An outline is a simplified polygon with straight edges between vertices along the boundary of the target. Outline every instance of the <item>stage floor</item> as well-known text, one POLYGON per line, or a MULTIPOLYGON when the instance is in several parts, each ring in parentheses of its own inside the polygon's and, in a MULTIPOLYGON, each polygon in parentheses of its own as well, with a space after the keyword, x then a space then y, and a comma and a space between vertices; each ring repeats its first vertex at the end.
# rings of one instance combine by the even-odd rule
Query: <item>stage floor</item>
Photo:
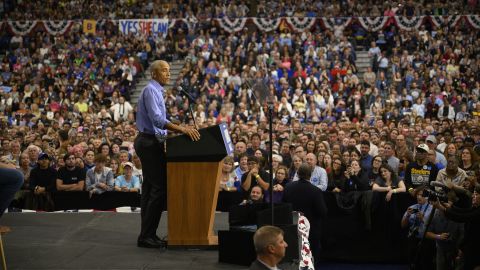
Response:
MULTIPOLYGON (((94 212, 92 213, 5 213, 0 224, 10 226, 13 231, 3 236, 3 240, 7 259, 8 269, 170 269, 245 269, 245 267, 227 264, 218 263, 218 250, 166 250, 137 248, 136 241, 140 224, 140 218, 139 213, 126 213, 94 212)), ((215 230, 228 229, 228 213, 216 213, 215 230)), ((158 235, 162 237, 166 235, 166 217, 165 213, 161 220, 158 235)))
MULTIPOLYGON (((186 269, 190 270, 203 269, 249 269, 241 266, 218 263, 218 250, 195 250, 145 249, 136 247, 136 241, 140 224, 140 218, 139 213, 122 213, 104 212, 82 213, 65 213, 5 213, 0 221, 0 225, 10 226, 13 231, 3 236, 3 240, 7 261, 8 269, 36 270, 99 269, 186 269)), ((377 269, 406 270, 405 265, 380 265, 324 263, 320 269, 333 269, 337 270, 356 269, 377 269)), ((214 231, 228 229, 228 213, 216 213, 214 231)), ((157 235, 162 237, 166 235, 167 228, 167 214, 163 214, 157 235)), ((295 265, 282 265, 281 269, 285 270, 296 269, 295 265)))

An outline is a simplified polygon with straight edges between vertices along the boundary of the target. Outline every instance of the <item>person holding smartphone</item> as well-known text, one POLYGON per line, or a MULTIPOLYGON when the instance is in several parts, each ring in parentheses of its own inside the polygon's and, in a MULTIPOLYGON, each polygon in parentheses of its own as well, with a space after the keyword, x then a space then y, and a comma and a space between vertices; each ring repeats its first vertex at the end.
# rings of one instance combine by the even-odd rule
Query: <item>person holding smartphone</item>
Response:
POLYGON ((418 269, 431 269, 432 260, 428 259, 433 257, 434 248, 434 243, 429 240, 424 241, 422 249, 418 251, 418 245, 420 241, 424 236, 427 222, 432 211, 433 207, 428 201, 428 198, 424 197, 423 194, 424 186, 418 188, 416 195, 417 203, 409 207, 404 214, 401 223, 402 228, 408 228, 408 257, 409 265, 415 265, 416 254, 419 253, 418 257, 420 258, 417 265, 418 269))

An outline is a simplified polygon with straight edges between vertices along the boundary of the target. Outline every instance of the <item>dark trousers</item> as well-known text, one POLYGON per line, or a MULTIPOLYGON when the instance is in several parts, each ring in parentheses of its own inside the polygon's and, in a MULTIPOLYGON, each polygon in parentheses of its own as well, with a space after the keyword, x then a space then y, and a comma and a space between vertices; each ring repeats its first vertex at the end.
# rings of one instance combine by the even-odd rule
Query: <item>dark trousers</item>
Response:
POLYGON ((136 137, 134 144, 134 148, 142 163, 143 177, 141 200, 141 231, 138 239, 152 238, 156 235, 156 231, 159 224, 162 212, 166 209, 167 195, 167 165, 164 144, 157 141, 156 136, 143 134, 141 133, 136 137))
POLYGON ((0 168, 0 217, 2 216, 5 210, 6 210, 13 199, 16 192, 20 189, 22 185, 24 180, 24 176, 21 172, 14 169, 0 168))

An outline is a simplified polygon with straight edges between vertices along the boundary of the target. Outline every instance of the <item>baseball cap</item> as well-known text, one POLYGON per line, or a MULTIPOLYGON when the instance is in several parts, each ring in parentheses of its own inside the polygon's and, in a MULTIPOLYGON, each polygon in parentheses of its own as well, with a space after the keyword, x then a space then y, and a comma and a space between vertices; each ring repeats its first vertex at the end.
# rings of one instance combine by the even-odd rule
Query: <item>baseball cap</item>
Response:
POLYGON ((38 159, 38 160, 49 159, 50 159, 49 155, 46 153, 43 152, 39 154, 38 159))
POLYGON ((123 167, 130 166, 133 170, 134 167, 132 163, 130 162, 125 162, 123 165, 123 167))
POLYGON ((425 144, 420 144, 416 147, 418 151, 419 150, 422 150, 426 152, 430 151, 429 150, 429 147, 425 144))
POLYGON ((428 135, 426 139, 426 142, 430 141, 431 142, 436 144, 437 142, 437 141, 434 135, 428 135))

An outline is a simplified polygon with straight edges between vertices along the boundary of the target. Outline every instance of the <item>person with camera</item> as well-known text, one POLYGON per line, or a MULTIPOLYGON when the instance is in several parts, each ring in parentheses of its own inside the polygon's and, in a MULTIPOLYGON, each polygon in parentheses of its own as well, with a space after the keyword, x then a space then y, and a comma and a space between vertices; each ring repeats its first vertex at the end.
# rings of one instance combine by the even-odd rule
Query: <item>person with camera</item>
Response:
POLYGON ((463 254, 464 262, 464 270, 468 270, 477 269, 480 265, 480 248, 478 248, 478 243, 480 243, 480 220, 480 185, 476 184, 471 202, 473 204, 468 208, 460 208, 451 204, 450 202, 446 203, 437 200, 432 204, 435 208, 444 213, 447 219, 457 222, 461 222, 465 223, 464 228, 464 236, 463 241, 460 245, 461 254, 463 254))
POLYGON ((401 224, 402 228, 408 228, 408 257, 409 265, 414 265, 418 267, 418 269, 431 269, 433 265, 432 264, 433 251, 434 249, 433 242, 429 241, 425 241, 420 249, 418 245, 425 233, 426 225, 433 208, 429 202, 427 197, 425 197, 423 192, 426 187, 422 186, 416 192, 417 203, 409 207, 402 217, 401 224), (418 261, 416 261, 417 257, 418 255, 418 261))
POLYGON ((460 241, 463 237, 463 224, 447 219, 443 211, 436 211, 431 222, 425 237, 434 240, 436 244, 436 255, 435 259, 436 263, 436 270, 451 270, 455 269, 455 259, 458 253, 460 241))

